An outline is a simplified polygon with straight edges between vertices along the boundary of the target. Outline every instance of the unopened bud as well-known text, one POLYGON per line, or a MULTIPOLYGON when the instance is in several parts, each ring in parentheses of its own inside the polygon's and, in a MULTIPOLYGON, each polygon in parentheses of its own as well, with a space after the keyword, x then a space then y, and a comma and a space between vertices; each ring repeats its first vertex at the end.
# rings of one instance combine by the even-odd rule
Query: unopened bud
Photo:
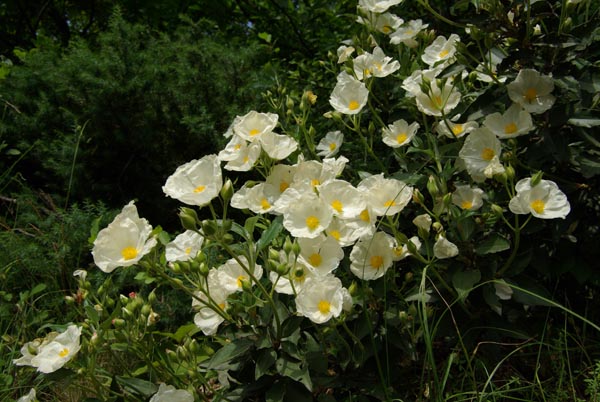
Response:
POLYGON ((289 255, 293 250, 293 243, 288 235, 286 238, 284 244, 283 249, 286 255, 289 255))
POLYGON ((509 165, 505 167, 505 172, 508 180, 513 181, 515 177, 515 169, 510 165, 509 165))
POLYGON ((274 249, 270 248, 269 251, 269 259, 273 260, 278 262, 280 257, 279 253, 280 252, 274 249))
POLYGON ((417 204, 422 205, 424 202, 424 197, 420 191, 416 188, 413 191, 413 197, 412 195, 413 201, 417 204))
POLYGON ((223 243, 228 244, 229 244, 233 243, 234 239, 233 235, 229 233, 225 233, 222 238, 223 243))
POLYGON ((299 246, 298 242, 294 242, 292 246, 292 251, 296 257, 300 254, 301 250, 300 245, 299 246))
POLYGON ((492 212, 497 216, 502 216, 503 214, 503 208, 500 206, 496 204, 492 204, 491 207, 490 206, 492 212))
POLYGON ((234 193, 234 190, 233 185, 230 179, 227 179, 223 185, 220 191, 221 198, 225 201, 229 201, 232 197, 234 193))
POLYGON ((179 217, 182 225, 185 229, 190 230, 197 230, 198 217, 196 211, 190 208, 183 207, 180 208, 179 217))
POLYGON ((439 185, 438 185, 436 177, 432 175, 430 175, 426 186, 429 193, 433 198, 436 198, 440 193, 439 185))
POLYGON ((543 173, 542 171, 538 171, 537 173, 533 175, 530 181, 531 188, 536 186, 540 183, 542 179, 543 173))
POLYGON ((443 225, 439 222, 434 222, 432 225, 433 230, 437 233, 440 233, 443 229, 443 225))
POLYGON ((207 236, 212 236, 216 233, 218 228, 216 222, 212 220, 206 220, 202 221, 202 229, 203 233, 207 236))
POLYGON ((348 290, 351 296, 355 296, 357 294, 358 290, 358 284, 354 281, 353 281, 348 288, 348 290))
POLYGON ((286 99, 286 108, 289 109, 293 109, 294 107, 294 103, 293 99, 289 96, 287 96, 286 99))
POLYGON ((287 274, 288 273, 290 268, 288 265, 289 264, 278 264, 275 269, 275 271, 278 275, 282 276, 287 274))
POLYGON ((442 201, 445 208, 446 206, 446 208, 450 206, 452 202, 452 194, 450 193, 448 193, 444 195, 442 201))
POLYGON ((208 276, 210 269, 207 265, 207 264, 203 262, 201 263, 200 263, 198 271, 199 271, 200 275, 204 276, 204 277, 208 276))
POLYGON ((404 277, 405 281, 408 282, 412 281, 414 277, 414 274, 411 272, 407 272, 404 277))

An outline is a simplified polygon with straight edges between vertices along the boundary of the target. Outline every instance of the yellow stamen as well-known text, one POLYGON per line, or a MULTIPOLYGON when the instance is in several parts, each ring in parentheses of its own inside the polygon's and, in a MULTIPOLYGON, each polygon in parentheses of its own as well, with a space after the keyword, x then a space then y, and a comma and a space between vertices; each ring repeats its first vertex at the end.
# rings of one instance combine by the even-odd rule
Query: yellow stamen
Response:
POLYGON ((382 256, 376 255, 371 257, 370 262, 371 267, 375 269, 380 269, 383 264, 384 261, 382 256))
POLYGON ((243 275, 239 275, 237 279, 237 284, 238 288, 241 288, 243 284, 244 281, 247 280, 247 277, 243 275))
POLYGON ((59 353, 59 357, 63 358, 67 356, 69 353, 69 349, 67 348, 62 349, 59 353))
POLYGON ((382 28, 382 32, 385 34, 387 34, 391 32, 392 28, 388 25, 384 25, 382 28))
POLYGON ((245 156, 243 160, 244 163, 248 163, 249 161, 249 157, 247 156, 245 156))
POLYGON ((313 253, 308 259, 308 261, 311 265, 315 267, 319 267, 320 266, 322 262, 322 258, 320 254, 316 253, 313 253))
POLYGON ((289 186, 289 183, 285 182, 286 181, 281 181, 279 186, 279 190, 281 193, 285 191, 289 186))
POLYGON ((514 134, 517 130, 517 126, 514 122, 510 122, 512 123, 507 124, 504 129, 505 134, 509 135, 510 134, 514 134))
POLYGON ((224 310, 226 306, 225 302, 221 302, 223 303, 219 303, 218 305, 221 310, 224 310))
POLYGON ((536 213, 541 214, 544 212, 545 208, 545 203, 543 200, 537 199, 535 200, 530 203, 531 210, 532 208, 536 213))
POLYGON ((130 260, 136 258, 138 253, 137 249, 134 247, 129 246, 122 249, 121 252, 122 257, 126 260, 130 260))
POLYGON ((397 143, 400 144, 404 143, 407 139, 408 137, 406 133, 399 133, 396 138, 397 143))
POLYGON ((294 275, 293 280, 296 282, 303 283, 306 278, 305 271, 301 268, 294 271, 294 275))
POLYGON ((456 137, 464 131, 464 128, 462 124, 457 124, 452 127, 452 132, 456 137))
POLYGON ((327 314, 329 313, 331 308, 331 304, 328 301, 324 300, 320 300, 318 304, 318 310, 323 314, 327 314))
POLYGON ((264 210, 270 209, 271 205, 266 198, 262 198, 261 203, 261 208, 264 210))
POLYGON ((466 200, 461 203, 461 208, 467 210, 471 209, 473 206, 472 202, 466 200))
POLYGON ((207 186, 201 185, 197 186, 193 191, 195 193, 200 193, 204 191, 206 187, 207 186))
POLYGON ((342 213, 343 207, 343 206, 342 202, 338 200, 333 200, 331 204, 332 208, 338 212, 338 213, 342 213))
POLYGON ((534 88, 530 88, 525 91, 524 96, 525 100, 529 103, 533 102, 537 97, 537 90, 534 88))
POLYGON ((236 150, 236 151, 240 149, 242 145, 241 144, 237 144, 234 146, 234 150, 236 150))
POLYGON ((494 158, 495 154, 494 150, 490 148, 484 148, 481 154, 481 158, 486 161, 490 161, 494 158))
POLYGON ((358 109, 360 105, 359 104, 356 100, 351 100, 349 103, 348 107, 350 110, 354 110, 358 109))
POLYGON ((192 250, 192 248, 191 247, 187 247, 185 250, 185 254, 187 255, 191 255, 190 254, 192 250))
POLYGON ((329 235, 335 239, 337 241, 339 241, 341 237, 341 235, 339 231, 335 230, 331 230, 330 232, 329 230, 329 235))
POLYGON ((446 57, 449 53, 449 51, 445 49, 443 50, 439 53, 439 57, 442 58, 446 57))
POLYGON ((436 95, 438 96, 433 96, 433 98, 431 99, 433 103, 436 108, 441 109, 443 105, 443 101, 441 97, 442 96, 436 95))
POLYGON ((252 129, 249 131, 249 135, 252 136, 254 136, 260 133, 261 132, 257 129, 252 129))
POLYGON ((318 179, 313 179, 311 180, 311 184, 314 188, 314 186, 318 186, 320 184, 320 180, 318 179))
POLYGON ((316 229, 319 225, 320 221, 319 220, 316 216, 312 216, 312 215, 306 218, 306 224, 309 230, 312 231, 316 229))
POLYGON ((367 209, 364 209, 360 214, 359 216, 362 221, 366 222, 370 222, 370 217, 369 213, 367 209))
POLYGON ((329 147, 330 151, 334 151, 337 147, 337 145, 336 144, 332 142, 332 143, 329 144, 329 147))
POLYGON ((390 207, 395 206, 397 205, 395 201, 396 200, 389 200, 384 203, 385 208, 386 207, 390 207))

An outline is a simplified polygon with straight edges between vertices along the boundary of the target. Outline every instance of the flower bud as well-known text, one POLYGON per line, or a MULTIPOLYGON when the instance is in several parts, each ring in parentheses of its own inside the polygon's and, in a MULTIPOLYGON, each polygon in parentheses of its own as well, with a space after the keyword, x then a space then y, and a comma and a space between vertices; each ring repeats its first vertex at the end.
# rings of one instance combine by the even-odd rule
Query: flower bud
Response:
POLYGON ((288 265, 289 264, 278 264, 275 269, 278 275, 282 276, 287 274, 288 273, 290 268, 288 265))
POLYGON ((443 229, 443 225, 439 222, 434 222, 432 225, 432 227, 436 233, 440 233, 443 229))
POLYGON ((233 243, 234 239, 233 235, 229 233, 225 233, 222 238, 223 243, 228 244, 229 244, 233 243))
POLYGON ((409 282, 413 280, 414 276, 415 275, 411 272, 407 272, 404 277, 404 280, 407 282, 409 282))
POLYGON ((233 185, 230 179, 227 179, 223 185, 220 191, 221 198, 226 202, 230 200, 234 194, 234 190, 233 185))
POLYGON ((150 305, 146 304, 144 304, 141 309, 141 314, 145 316, 148 316, 150 314, 151 310, 151 309, 150 305))
POLYGON ((433 175, 430 175, 426 186, 429 193, 433 198, 435 198, 440 195, 440 191, 439 186, 436 179, 433 175))
POLYGON ((205 262, 201 262, 203 263, 200 263, 198 271, 199 271, 200 275, 204 276, 202 277, 207 277, 209 273, 210 269, 205 262))
POLYGON ((452 194, 450 193, 448 193, 444 195, 442 200, 444 207, 448 208, 451 205, 452 201, 452 194))
POLYGON ((299 246, 298 242, 294 242, 292 246, 292 251, 296 257, 300 254, 301 250, 300 245, 299 246))
POLYGON ((538 171, 537 173, 533 175, 530 181, 531 188, 532 187, 534 187, 538 185, 542 179, 543 173, 542 171, 538 171))
POLYGON ((294 103, 293 99, 289 96, 287 96, 286 99, 286 108, 289 109, 293 109, 294 107, 294 103))
POLYGON ((413 200, 416 204, 421 205, 424 203, 424 197, 420 191, 416 188, 413 191, 413 197, 412 195, 413 200))
POLYGON ((496 204, 492 204, 490 208, 491 208, 492 212, 497 216, 502 216, 503 214, 503 208, 500 206, 496 204))
POLYGON ((515 170, 511 165, 507 165, 505 168, 505 172, 508 180, 513 181, 515 177, 515 170))
POLYGON ((212 236, 217 232, 218 228, 216 222, 212 220, 206 220, 202 221, 202 229, 203 233, 207 236, 212 236))
POLYGON ((355 296, 357 294, 358 290, 358 284, 354 281, 352 281, 352 282, 348 288, 348 290, 351 296, 355 296))
POLYGON ((293 250, 293 243, 288 235, 286 238, 284 244, 283 249, 286 255, 289 255, 293 250))
POLYGON ((191 230, 197 230, 198 217, 196 211, 190 208, 184 207, 180 207, 179 217, 182 225, 184 229, 191 230))
POLYGON ((280 256, 278 251, 274 249, 270 248, 269 251, 269 259, 276 261, 279 261, 279 258, 280 256))

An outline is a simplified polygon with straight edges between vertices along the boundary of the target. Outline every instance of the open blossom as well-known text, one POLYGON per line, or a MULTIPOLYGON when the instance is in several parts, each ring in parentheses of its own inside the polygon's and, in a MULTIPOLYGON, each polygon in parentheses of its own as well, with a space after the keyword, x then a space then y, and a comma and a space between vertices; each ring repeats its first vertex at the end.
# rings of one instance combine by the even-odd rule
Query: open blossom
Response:
POLYGON ((383 134, 383 142, 387 145, 393 148, 397 148, 409 144, 419 128, 419 125, 416 121, 409 125, 405 120, 401 119, 396 121, 382 130, 383 134))
POLYGON ((355 50, 356 49, 352 46, 341 45, 337 50, 338 62, 338 63, 342 63, 346 61, 352 54, 355 50))
POLYGON ((455 190, 452 194, 452 203, 458 206, 464 210, 478 210, 483 204, 483 199, 484 193, 481 189, 472 187, 468 185, 457 185, 455 190))
POLYGON ((374 280, 382 277, 391 266, 395 257, 394 253, 395 243, 393 237, 383 232, 377 232, 372 236, 366 236, 360 239, 354 246, 351 252, 350 257, 351 264, 350 269, 354 275, 365 280, 374 280))
POLYGON ((316 148, 317 152, 317 155, 324 157, 331 157, 336 155, 339 151, 344 139, 344 134, 340 131, 331 131, 326 134, 324 138, 322 138, 316 148))
POLYGON ((416 70, 408 77, 404 79, 401 86, 407 91, 406 96, 409 97, 415 97, 420 94, 422 94, 421 84, 422 85, 424 81, 433 81, 442 70, 440 67, 435 67, 430 69, 424 70, 416 70))
POLYGON ((534 217, 545 219, 565 218, 570 213, 570 205, 566 196, 553 181, 547 180, 541 180, 536 185, 532 186, 530 177, 520 180, 516 185, 517 194, 509 201, 509 209, 516 214, 527 214, 531 213, 534 217))
POLYGON ((220 324, 225 320, 224 313, 228 306, 227 298, 234 292, 227 289, 223 286, 218 277, 219 275, 217 270, 214 269, 209 271, 206 281, 206 286, 208 293, 197 291, 193 294, 196 296, 192 299, 192 308, 197 312, 194 316, 194 322, 201 330, 206 335, 211 335, 215 334, 220 324))
POLYGON ((279 259, 280 263, 288 264, 290 270, 284 275, 280 275, 274 271, 269 271, 269 279, 274 285, 275 291, 282 294, 294 295, 300 292, 308 279, 317 275, 319 275, 302 259, 296 259, 293 254, 288 255, 281 249, 279 259))
POLYGON ((297 240, 301 250, 299 258, 307 265, 310 266, 317 275, 325 276, 337 268, 340 262, 344 258, 344 253, 341 247, 335 239, 331 237, 327 237, 323 234, 313 238, 301 238, 297 240))
POLYGON ((54 332, 49 334, 42 340, 35 340, 24 345, 21 349, 22 357, 18 359, 12 360, 14 364, 19 366, 24 365, 35 367, 38 371, 46 374, 54 372, 61 368, 76 355, 80 348, 80 337, 82 328, 75 325, 69 325, 65 331, 61 333, 54 332))
POLYGON ((455 88, 451 80, 446 81, 440 89, 437 80, 432 80, 428 94, 421 91, 416 94, 416 104, 418 109, 425 114, 433 116, 440 116, 449 114, 458 104, 460 102, 461 98, 460 92, 455 88))
POLYGON ((274 208, 274 204, 281 194, 275 186, 266 182, 259 183, 251 187, 246 182, 233 196, 231 200, 231 206, 240 209, 250 209, 253 213, 262 214, 272 212, 274 208))
POLYGON ((411 48, 417 47, 418 43, 415 38, 420 32, 428 27, 428 24, 423 24, 421 19, 411 20, 397 28, 390 36, 390 44, 397 44, 402 43, 407 46, 411 48))
POLYGON ((411 201, 413 188, 402 181, 391 178, 384 178, 382 174, 368 176, 360 182, 357 188, 363 193, 368 205, 373 213, 378 216, 388 215, 394 215, 402 211, 407 204, 411 201))
POLYGON ((448 240, 443 236, 439 236, 435 243, 433 248, 434 254, 436 258, 441 259, 451 258, 459 254, 458 247, 453 243, 448 240))
POLYGON ((35 388, 32 388, 29 392, 29 393, 21 397, 16 401, 18 402, 33 402, 37 401, 36 396, 36 392, 35 388))
POLYGON ((405 22, 400 18, 394 14, 387 12, 380 14, 369 14, 365 17, 361 16, 358 16, 357 21, 358 23, 366 25, 384 34, 389 35, 401 25, 405 22))
POLYGON ((391 7, 395 5, 399 4, 404 0, 359 0, 358 4, 358 8, 364 11, 375 13, 383 13, 387 11, 391 7))
POLYGON ((367 52, 364 53, 354 59, 354 70, 356 77, 360 80, 373 76, 374 77, 386 77, 399 69, 400 65, 398 61, 393 61, 391 57, 386 56, 382 49, 379 47, 375 47, 372 54, 367 52))
POLYGON ((323 277, 312 277, 306 280, 305 284, 296 297, 296 307, 299 314, 308 318, 315 323, 319 324, 324 323, 335 317, 338 317, 343 309, 345 298, 341 281, 336 277, 332 275, 328 275, 323 277))
POLYGON ((300 193, 295 192, 299 194, 290 199, 289 203, 283 203, 282 212, 284 216, 283 225, 290 233, 293 237, 301 237, 312 238, 316 237, 326 229, 331 221, 333 214, 330 208, 315 194, 311 192, 300 193))
POLYGON ((344 219, 351 219, 357 217, 366 207, 367 203, 359 190, 346 181, 334 179, 318 186, 319 196, 330 208, 334 216, 338 216, 344 219))
POLYGON ((152 397, 149 402, 194 402, 194 398, 192 394, 187 390, 177 389, 173 386, 161 383, 158 390, 152 397))
POLYGON ((234 123, 233 128, 234 133, 245 140, 251 142, 257 142, 264 134, 272 132, 275 128, 278 122, 278 115, 273 113, 261 113, 253 110, 242 116, 234 123))
POLYGON ((529 112, 535 114, 542 113, 551 108, 556 98, 551 94, 554 88, 554 83, 552 78, 548 76, 542 75, 537 71, 532 69, 521 69, 515 80, 507 85, 508 94, 511 100, 519 105, 529 112))
POLYGON ((413 254, 409 250, 408 243, 412 243, 412 244, 418 252, 422 244, 418 236, 414 236, 409 239, 407 243, 401 246, 397 244, 395 238, 394 241, 395 245, 393 251, 393 261, 399 261, 404 259, 413 254))
POLYGON ((531 115, 518 104, 514 103, 502 114, 500 113, 494 113, 487 116, 484 120, 483 125, 492 131, 499 138, 504 139, 513 138, 521 135, 526 134, 535 128, 532 121, 531 115))
POLYGON ((220 163, 217 155, 208 155, 198 160, 193 160, 178 167, 174 173, 168 178, 165 184, 162 188, 164 193, 168 196, 189 205, 202 206, 207 204, 218 195, 223 184, 220 163))
POLYGON ((149 237, 152 231, 152 227, 145 218, 139 218, 137 209, 133 201, 130 201, 106 228, 102 229, 98 234, 93 246, 92 253, 94 259, 94 263, 104 272, 109 273, 118 267, 126 267, 136 264, 144 255, 148 254, 158 241, 153 237, 149 237))
POLYGON ((241 255, 236 258, 231 258, 217 269, 217 279, 222 288, 231 293, 243 290, 243 286, 244 282, 248 282, 251 286, 255 285, 253 280, 248 273, 251 272, 254 279, 259 280, 263 274, 263 270, 261 266, 255 263, 252 267, 245 256, 241 255))
POLYGON ((456 51, 456 42, 460 42, 460 37, 456 34, 451 34, 447 40, 444 36, 439 36, 425 49, 421 58, 427 65, 432 66, 438 63, 446 66, 452 63, 454 59, 454 55, 456 51))
POLYGON ((445 136, 449 138, 460 138, 471 132, 480 126, 476 121, 468 121, 463 123, 459 123, 447 120, 444 120, 439 122, 436 126, 436 132, 440 135, 445 136))
POLYGON ((488 129, 483 127, 475 130, 468 135, 459 153, 459 159, 464 165, 467 171, 474 181, 479 182, 483 182, 487 178, 491 178, 496 174, 500 174, 504 172, 504 168, 500 162, 499 158, 501 153, 501 143, 494 133, 488 129))
POLYGON ((333 108, 340 113, 349 115, 358 114, 367 103, 369 92, 364 83, 353 78, 345 73, 342 77, 338 77, 338 82, 334 88, 329 101, 333 108))
POLYGON ((180 234, 171 242, 166 245, 165 252, 165 257, 168 262, 183 261, 187 261, 196 257, 201 249, 204 239, 202 235, 192 230, 187 230, 180 234))

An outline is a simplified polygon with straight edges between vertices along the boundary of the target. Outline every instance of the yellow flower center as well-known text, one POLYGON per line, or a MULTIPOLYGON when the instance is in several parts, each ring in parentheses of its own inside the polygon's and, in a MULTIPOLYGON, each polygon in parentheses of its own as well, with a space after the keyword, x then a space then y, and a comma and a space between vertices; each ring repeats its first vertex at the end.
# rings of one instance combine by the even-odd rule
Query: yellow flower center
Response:
POLYGON ((329 144, 329 147, 330 151, 334 151, 337 147, 337 145, 336 144, 332 142, 332 143, 329 144))
POLYGON ((392 28, 388 25, 384 25, 382 28, 382 32, 385 34, 387 34, 391 32, 392 28))
POLYGON ((223 303, 219 303, 218 305, 221 310, 224 310, 226 306, 225 302, 221 302, 223 303))
POLYGON ((136 258, 138 254, 137 248, 129 246, 122 249, 121 252, 122 257, 126 260, 130 260, 136 258))
POLYGON ((462 133, 464 129, 462 124, 457 124, 452 127, 452 133, 456 136, 457 136, 462 133))
POLYGON ((537 90, 534 88, 530 88, 525 91, 524 96, 525 100, 529 103, 533 102, 537 97, 537 90))
POLYGON ((318 218, 315 216, 312 215, 306 218, 306 224, 309 230, 313 231, 314 230, 318 227, 320 222, 318 218))
POLYGON ((249 157, 247 156, 246 156, 243 158, 243 162, 246 163, 250 162, 249 161, 249 157))
POLYGON ((370 217, 369 213, 367 209, 364 209, 360 214, 359 216, 362 221, 366 222, 370 222, 370 217))
POLYGON ((443 58, 447 56, 449 53, 449 51, 445 49, 443 50, 439 53, 439 58, 443 58))
POLYGON ((319 267, 320 266, 322 262, 322 258, 320 254, 316 253, 313 253, 308 259, 308 260, 311 265, 315 267, 319 267))
MULTIPOLYGON (((367 77, 371 75, 371 70, 367 68, 366 67, 363 71, 363 75, 366 77, 367 77)), ((358 103, 356 103, 356 107, 354 108, 351 107, 353 106, 350 106, 351 110, 353 110, 357 108, 358 107, 358 103)), ((352 105, 352 102, 351 103, 352 105)))
POLYGON ((331 230, 329 233, 329 235, 335 239, 337 241, 339 241, 341 237, 341 235, 339 231, 335 230, 331 230))
POLYGON ((400 144, 404 143, 407 139, 408 137, 406 133, 399 133, 396 138, 397 143, 400 144))
POLYGON ((441 109, 443 105, 443 102, 441 96, 437 95, 438 96, 433 96, 431 99, 433 103, 435 108, 441 109))
POLYGON ((241 147, 243 145, 239 144, 237 144, 234 146, 234 150, 238 151, 241 147))
POLYGON ((387 201, 384 204, 385 207, 390 207, 395 206, 397 205, 395 201, 395 200, 392 199, 387 201))
POLYGON ((462 209, 466 209, 467 210, 472 208, 473 207, 473 203, 470 201, 464 200, 466 201, 462 201, 461 206, 462 209))
POLYGON ((192 248, 191 247, 187 247, 185 250, 185 254, 188 255, 190 255, 192 250, 192 248))
POLYGON ((486 161, 490 161, 494 158, 495 154, 494 150, 486 147, 487 148, 484 148, 481 154, 481 158, 486 161))
POLYGON ((377 255, 370 257, 370 264, 373 269, 380 269, 383 264, 384 261, 382 256, 377 255))
POLYGON ((63 358, 66 357, 69 353, 69 349, 67 348, 63 348, 59 353, 59 357, 63 358))
POLYGON ((258 134, 259 134, 260 131, 257 129, 252 129, 249 131, 249 135, 252 136, 254 136, 258 134))
POLYGON ((285 191, 289 186, 289 183, 285 182, 286 181, 281 181, 279 186, 279 190, 281 193, 285 191))
POLYGON ((318 304, 318 310, 323 314, 327 314, 330 312, 331 306, 330 302, 329 302, 326 300, 320 300, 318 304))
POLYGON ((358 109, 360 105, 359 104, 356 100, 351 100, 349 103, 348 107, 350 110, 354 110, 358 109))
POLYGON ((247 277, 243 275, 241 275, 237 277, 237 284, 238 288, 241 288, 243 284, 244 281, 247 280, 247 277))
POLYGON ((261 208, 264 210, 270 209, 271 205, 266 198, 262 198, 260 202, 261 204, 261 208))
POLYGON ((531 209, 535 211, 536 213, 541 214, 544 212, 545 208, 545 202, 539 199, 533 200, 530 204, 531 209))
POLYGON ((335 210, 339 213, 341 213, 343 209, 343 205, 342 202, 336 199, 337 200, 332 201, 331 205, 334 210, 335 210))
POLYGON ((512 123, 507 124, 504 129, 505 134, 514 134, 517 130, 517 126, 514 122, 510 122, 512 123))
POLYGON ((312 179, 311 182, 311 184, 313 187, 318 185, 320 184, 320 180, 318 179, 312 179))
POLYGON ((193 191, 195 193, 200 193, 204 191, 206 187, 207 186, 201 185, 197 186, 193 191))
POLYGON ((306 278, 305 272, 302 268, 295 270, 293 280, 296 282, 303 283, 306 278))

